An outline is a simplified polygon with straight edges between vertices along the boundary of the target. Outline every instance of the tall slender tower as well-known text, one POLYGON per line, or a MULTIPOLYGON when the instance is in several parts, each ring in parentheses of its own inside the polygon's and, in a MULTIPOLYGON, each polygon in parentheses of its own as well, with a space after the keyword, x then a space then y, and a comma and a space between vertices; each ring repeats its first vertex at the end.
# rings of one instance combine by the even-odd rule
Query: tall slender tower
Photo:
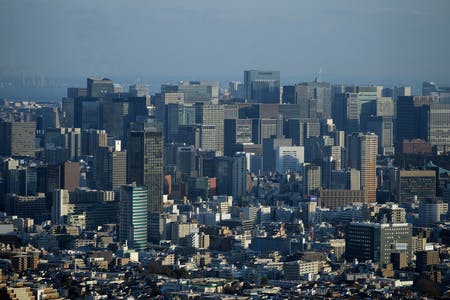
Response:
POLYGON ((163 190, 163 136, 161 124, 155 121, 154 122, 138 123, 132 123, 128 133, 127 166, 127 182, 132 183, 134 182, 138 185, 145 186, 148 191, 148 208, 149 214, 158 212, 161 210, 163 190))
POLYGON ((361 190, 366 190, 367 200, 369 202, 376 202, 377 179, 376 172, 376 163, 378 144, 378 138, 376 134, 372 133, 354 133, 349 135, 347 141, 347 165, 348 167, 360 170, 360 176, 361 190))
POLYGON ((131 247, 137 250, 142 250, 147 248, 148 224, 147 195, 147 189, 144 187, 138 186, 134 185, 125 185, 120 187, 120 197, 119 208, 120 206, 119 220, 120 224, 119 239, 121 243, 127 242, 131 247))
POLYGON ((370 133, 360 135, 360 140, 361 174, 361 183, 362 189, 367 191, 367 202, 376 202, 377 179, 376 172, 376 162, 377 154, 378 138, 376 134, 370 133))

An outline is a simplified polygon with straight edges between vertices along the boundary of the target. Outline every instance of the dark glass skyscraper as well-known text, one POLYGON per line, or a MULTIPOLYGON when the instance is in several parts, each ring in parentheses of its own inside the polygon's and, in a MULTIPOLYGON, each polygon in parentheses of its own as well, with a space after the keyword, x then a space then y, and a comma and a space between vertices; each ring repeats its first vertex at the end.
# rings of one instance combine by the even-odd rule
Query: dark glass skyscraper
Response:
POLYGON ((427 139, 427 131, 429 115, 429 108, 433 98, 429 96, 400 96, 397 101, 396 138, 397 145, 399 144, 405 139, 415 139, 419 138, 425 140, 427 139))
POLYGON ((127 165, 127 182, 147 187, 148 191, 148 207, 149 213, 159 212, 161 209, 163 190, 163 136, 162 129, 159 123, 155 122, 139 123, 132 123, 128 134, 127 165))

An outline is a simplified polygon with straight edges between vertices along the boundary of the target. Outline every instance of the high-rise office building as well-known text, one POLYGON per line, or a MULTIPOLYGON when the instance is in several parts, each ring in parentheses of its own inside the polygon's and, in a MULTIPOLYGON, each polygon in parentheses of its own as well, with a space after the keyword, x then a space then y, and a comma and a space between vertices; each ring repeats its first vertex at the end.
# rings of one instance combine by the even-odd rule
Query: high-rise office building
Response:
POLYGON ((78 128, 87 129, 93 128, 94 129, 101 129, 101 103, 100 98, 94 97, 76 97, 74 100, 74 127, 78 128))
POLYGON ((121 243, 127 242, 130 247, 138 251, 147 249, 148 231, 148 214, 147 197, 148 189, 145 187, 133 185, 125 185, 120 188, 119 215, 119 239, 121 243))
POLYGON ((295 119, 288 119, 286 125, 285 136, 292 139, 294 145, 303 146, 305 145, 305 140, 310 137, 316 136, 320 136, 320 124, 318 119, 313 119, 309 118, 303 119, 299 119, 293 118, 295 119))
POLYGON ((156 122, 152 123, 148 122, 144 123, 132 123, 128 135, 127 158, 127 183, 135 183, 140 186, 145 186, 148 190, 148 209, 150 213, 158 212, 161 210, 163 189, 163 134, 160 124, 156 122))
POLYGON ((180 127, 184 125, 191 125, 195 124, 195 106, 189 104, 177 103, 170 103, 165 105, 165 112, 164 125, 166 141, 171 142, 177 139, 180 127))
POLYGON ((333 100, 332 111, 333 119, 336 125, 337 129, 343 130, 348 134, 354 132, 358 132, 360 129, 360 99, 358 93, 344 93, 340 94, 336 94, 333 100))
POLYGON ((9 156, 29 156, 34 157, 36 149, 35 146, 36 122, 0 122, 0 155, 9 156))
POLYGON ((97 189, 104 190, 114 190, 121 186, 126 184, 127 180, 126 174, 127 172, 127 168, 126 151, 113 151, 107 147, 99 147, 96 153, 94 160, 94 179, 97 189))
POLYGON ((263 171, 271 172, 276 170, 276 159, 275 161, 276 153, 276 149, 281 146, 292 146, 292 141, 291 139, 283 138, 268 138, 263 140, 263 171))
POLYGON ((448 212, 448 204, 441 199, 437 198, 426 198, 420 202, 419 209, 419 225, 425 227, 430 227, 437 223, 441 221, 442 215, 446 215, 448 212))
MULTIPOLYGON (((80 128, 54 128, 52 129, 48 128, 45 133, 44 140, 46 150, 56 149, 60 149, 67 150, 67 156, 66 160, 78 160, 82 153, 82 134, 80 128)), ((47 162, 52 162, 47 158, 46 158, 47 162)))
POLYGON ((149 94, 148 89, 145 85, 141 84, 134 84, 129 86, 129 94, 134 97, 143 97, 149 94))
POLYGON ((411 96, 411 87, 409 86, 403 86, 397 87, 396 85, 393 89, 392 98, 393 101, 394 119, 397 115, 397 105, 398 97, 403 96, 411 96))
POLYGON ((75 119, 74 112, 74 97, 64 97, 61 102, 62 108, 61 126, 70 128, 74 127, 74 117, 75 119))
POLYGON ((428 197, 436 197, 436 172, 433 170, 400 170, 399 174, 398 183, 398 203, 406 203, 414 201, 415 198, 420 201, 428 197))
POLYGON ((319 191, 321 187, 321 168, 320 166, 312 165, 305 165, 303 175, 304 173, 303 182, 303 191, 304 195, 318 195, 319 191))
POLYGON ((177 180, 181 180, 181 182, 187 182, 189 177, 197 175, 195 173, 196 168, 195 159, 196 152, 194 146, 182 146, 177 148, 176 159, 176 166, 177 180))
POLYGON ((215 150, 218 156, 223 155, 224 149, 224 126, 225 110, 223 105, 213 104, 195 103, 196 115, 196 123, 203 125, 215 125, 215 150))
POLYGON ((202 200, 206 201, 208 199, 209 195, 209 191, 210 187, 209 182, 209 178, 205 177, 190 177, 188 180, 188 199, 193 202, 199 197, 203 199, 202 200))
POLYGON ((62 165, 62 172, 61 176, 62 176, 61 181, 63 189, 65 189, 69 191, 72 191, 80 187, 80 172, 81 168, 79 162, 64 162, 62 165))
POLYGON ((366 195, 363 191, 359 190, 341 189, 321 189, 319 192, 318 202, 319 206, 329 208, 333 210, 339 207, 343 207, 350 204, 355 203, 365 203, 366 201, 365 199, 366 195))
POLYGON ((430 105, 429 112, 429 119, 427 134, 428 132, 428 140, 432 146, 437 146, 441 148, 450 146, 450 104, 442 104, 434 103, 430 105))
POLYGON ((53 225, 54 224, 66 224, 68 215, 69 215, 69 191, 65 189, 56 189, 58 190, 54 190, 52 200, 53 201, 52 208, 52 214, 51 216, 53 225))
POLYGON ((373 115, 385 117, 393 117, 394 115, 394 103, 391 97, 377 97, 375 104, 375 111, 373 115))
POLYGON ((165 114, 164 133, 167 141, 172 142, 175 140, 178 135, 179 126, 183 125, 183 109, 184 105, 176 103, 165 104, 165 114))
POLYGON ((244 153, 238 153, 231 158, 233 159, 232 166, 232 171, 231 175, 232 181, 232 191, 231 195, 232 195, 234 199, 240 199, 244 196, 247 191, 247 180, 246 173, 247 175, 246 161, 246 157, 244 153))
POLYGON ((439 254, 439 251, 435 250, 422 250, 416 252, 416 269, 418 272, 429 271, 433 266, 438 265, 441 261, 439 254))
POLYGON ((86 129, 88 130, 83 130, 81 134, 81 143, 82 147, 81 151, 82 155, 94 155, 96 154, 99 147, 106 147, 107 145, 107 134, 105 130, 91 129, 86 129))
POLYGON ((230 97, 236 99, 244 99, 244 85, 242 82, 236 81, 231 81, 229 84, 229 89, 230 97))
POLYGON ((409 86, 395 86, 393 89, 393 93, 392 98, 395 102, 399 96, 411 96, 411 87, 409 86))
POLYGON ((107 95, 107 94, 111 94, 114 93, 114 86, 112 80, 105 78, 88 78, 87 81, 87 96, 90 97, 103 97, 107 95))
POLYGON ((397 102, 396 135, 396 143, 401 144, 404 139, 410 140, 415 139, 420 139, 427 140, 428 136, 427 132, 429 120, 429 108, 433 100, 431 96, 399 96, 397 102))
POLYGON ((287 172, 297 172, 301 170, 301 167, 304 162, 304 147, 300 146, 280 146, 276 148, 276 152, 275 161, 276 169, 279 173, 283 174, 287 172))
POLYGON ((183 143, 187 145, 193 145, 196 150, 200 149, 201 147, 201 128, 202 126, 198 124, 194 124, 192 125, 183 125, 179 126, 178 131, 178 135, 176 139, 176 142, 181 143, 183 143))
POLYGON ((282 136, 278 135, 278 134, 282 128, 277 120, 273 118, 272 119, 261 118, 257 119, 252 119, 252 139, 253 143, 258 144, 263 144, 264 139, 268 139, 273 137, 277 137, 281 138, 282 136))
POLYGON ((302 211, 301 218, 305 226, 314 226, 316 220, 315 218, 316 210, 318 202, 317 201, 317 197, 312 196, 308 198, 305 202, 301 202, 300 206, 301 206, 302 211))
POLYGON ((217 180, 217 195, 232 195, 232 176, 233 162, 233 158, 229 157, 217 157, 215 160, 215 176, 217 180))
POLYGON ((371 260, 376 263, 383 265, 391 262, 391 253, 405 253, 407 259, 411 259, 412 253, 412 225, 408 223, 366 223, 352 222, 347 226, 346 241, 346 259, 349 260, 357 259, 361 262, 371 260))
POLYGON ((252 143, 252 119, 225 119, 224 128, 224 155, 229 156, 233 156, 233 145, 237 144, 252 143))
POLYGON ((378 153, 385 156, 390 155, 394 155, 394 125, 392 117, 374 116, 369 116, 367 122, 367 131, 375 133, 378 137, 378 153))
POLYGON ((218 82, 200 81, 190 81, 188 82, 180 82, 177 87, 177 93, 184 93, 184 99, 185 103, 189 103, 193 104, 198 102, 207 103, 211 103, 216 104, 218 103, 219 93, 218 82))
POLYGON ((293 85, 284 85, 282 89, 282 103, 287 104, 294 104, 296 103, 295 94, 295 86, 293 85))
POLYGON ((348 136, 347 147, 347 165, 351 168, 355 168, 360 170, 361 178, 361 189, 367 191, 367 202, 376 202, 377 179, 376 172, 376 164, 378 145, 378 137, 373 133, 354 133, 348 136))
POLYGON ((361 183, 362 189, 367 191, 367 202, 376 202, 377 179, 376 172, 376 161, 377 155, 378 139, 377 135, 373 134, 365 134, 361 136, 361 146, 360 150, 361 156, 361 183))
POLYGON ((300 118, 308 118, 327 117, 331 116, 331 84, 324 82, 320 82, 316 80, 312 82, 306 82, 295 85, 295 101, 300 107, 301 113, 300 118))
POLYGON ((68 98, 83 97, 87 96, 88 91, 87 88, 74 87, 70 87, 68 88, 67 89, 67 96, 68 98))
POLYGON ((331 176, 331 184, 330 189, 353 190, 361 190, 361 185, 360 181, 361 177, 360 175, 360 171, 355 169, 348 169, 344 170, 333 170, 331 176))
POLYGON ((217 157, 215 160, 215 176, 217 179, 217 195, 230 195, 236 199, 240 199, 245 193, 247 188, 246 179, 246 159, 245 154, 239 153, 231 157, 217 157))
POLYGON ((214 151, 218 157, 220 153, 217 152, 217 134, 216 125, 206 124, 201 124, 199 128, 199 137, 200 149, 204 151, 214 151))
POLYGON ((332 145, 334 146, 326 146, 325 148, 325 152, 327 156, 327 157, 332 159, 332 170, 338 170, 342 169, 343 165, 343 155, 344 149, 342 148, 344 147, 332 145))
POLYGON ((244 80, 245 98, 248 102, 253 103, 280 103, 280 71, 267 71, 253 70, 249 70, 244 72, 244 80))

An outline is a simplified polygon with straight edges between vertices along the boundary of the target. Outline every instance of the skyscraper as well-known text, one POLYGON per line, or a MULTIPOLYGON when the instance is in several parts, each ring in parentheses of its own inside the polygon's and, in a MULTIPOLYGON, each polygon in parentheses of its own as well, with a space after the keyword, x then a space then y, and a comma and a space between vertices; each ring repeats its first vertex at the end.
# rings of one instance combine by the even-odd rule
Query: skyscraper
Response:
POLYGON ((281 138, 269 138, 263 140, 263 170, 268 172, 273 171, 275 171, 276 165, 276 159, 275 161, 277 147, 284 146, 292 146, 292 141, 291 139, 281 138))
MULTIPOLYGON (((215 125, 215 150, 218 156, 223 155, 224 149, 224 123, 225 113, 223 105, 213 104, 195 103, 196 115, 196 123, 203 125, 215 125)), ((204 144, 202 140, 202 145, 204 144)))
POLYGON ((121 243, 127 242, 130 247, 139 251, 147 248, 148 230, 148 219, 147 198, 148 189, 145 187, 133 185, 125 185, 120 188, 119 217, 119 239, 121 243))
POLYGON ((127 168, 126 155, 126 151, 112 151, 107 147, 99 147, 96 153, 94 160, 94 179, 96 184, 96 188, 102 190, 114 190, 122 185, 125 185, 127 180, 126 176, 127 168))
POLYGON ((267 71, 253 70, 249 70, 244 72, 244 80, 245 98, 248 102, 257 103, 280 103, 280 71, 267 71))
POLYGON ((376 163, 377 153, 378 139, 377 135, 373 134, 363 134, 361 137, 361 180, 362 188, 367 190, 367 198, 368 202, 376 202, 377 179, 376 172, 376 163))
POLYGON ((333 101, 332 110, 333 119, 335 122, 337 129, 346 131, 348 133, 356 132, 360 130, 360 101, 358 93, 343 93, 341 94, 336 94, 333 101))
POLYGON ((233 155, 233 145, 241 143, 252 143, 252 119, 225 119, 224 126, 224 155, 231 156, 233 155))
POLYGON ((177 180, 179 179, 183 182, 187 182, 189 177, 197 175, 194 174, 196 165, 195 164, 195 149, 193 145, 188 146, 182 146, 177 148, 176 157, 176 162, 177 180))
POLYGON ((401 144, 405 138, 409 140, 420 138, 419 139, 427 140, 427 132, 429 113, 429 107, 433 100, 431 96, 399 96, 396 104, 397 108, 396 129, 396 143, 401 144))
POLYGON ((177 91, 184 94, 184 99, 185 103, 191 103, 191 104, 199 102, 206 103, 211 103, 218 104, 218 99, 219 93, 218 82, 200 81, 190 81, 188 82, 181 82, 178 84, 177 91))
POLYGON ((376 163, 378 144, 378 139, 377 135, 370 133, 362 134, 364 133, 355 133, 349 136, 347 146, 347 163, 349 167, 359 169, 361 176, 361 189, 367 191, 367 202, 376 202, 377 179, 376 172, 376 163))
POLYGON ((367 121, 367 129, 371 132, 375 133, 378 137, 378 150, 379 154, 384 155, 394 155, 394 135, 393 137, 394 130, 394 126, 392 117, 374 116, 370 116, 367 121))
POLYGON ((67 220, 67 217, 69 213, 69 191, 65 189, 58 189, 53 191, 53 195, 52 214, 51 216, 53 225, 54 224, 65 224, 67 220))
POLYGON ((287 120, 285 128, 286 128, 285 133, 287 137, 292 139, 294 145, 303 146, 305 145, 305 140, 310 137, 316 137, 320 136, 320 124, 318 119, 308 118, 302 119, 298 119, 295 118, 287 120))
POLYGON ((129 86, 129 94, 134 97, 143 97, 147 95, 148 95, 148 89, 145 85, 141 84, 134 84, 129 86))
POLYGON ((300 105, 301 114, 300 117, 305 118, 327 117, 331 116, 331 87, 329 83, 323 82, 314 81, 312 82, 306 82, 295 85, 295 95, 296 103, 300 105))
POLYGON ((144 123, 132 123, 128 135, 127 158, 127 183, 135 183, 140 186, 145 186, 148 190, 148 209, 150 213, 159 212, 162 204, 163 186, 163 136, 160 124, 156 122, 148 122, 144 123))
POLYGON ((107 146, 107 134, 105 130, 89 129, 85 130, 83 130, 81 134, 81 144, 82 148, 81 151, 82 155, 95 155, 97 152, 99 147, 103 147, 107 146))
POLYGON ((216 158, 215 163, 215 176, 217 179, 217 195, 232 195, 236 199, 240 199, 244 194, 246 190, 246 159, 245 154, 239 153, 231 157, 220 157, 216 158))
POLYGON ((300 171, 301 167, 304 162, 304 147, 300 146, 280 146, 276 148, 276 155, 275 159, 276 163, 276 170, 282 174, 283 174, 289 171, 294 172, 300 171))
POLYGON ((36 122, 0 122, 0 155, 11 156, 30 156, 34 157, 35 153, 35 140, 36 122))
POLYGON ((450 146, 450 104, 442 104, 434 103, 430 105, 429 112, 429 120, 427 132, 428 134, 428 140, 432 146, 438 146, 439 148, 448 147, 450 146))
POLYGON ((436 197, 436 172, 433 170, 400 170, 398 180, 398 203, 412 203, 415 197, 417 200, 421 201, 428 197, 436 197))
POLYGON ((282 103, 289 104, 294 104, 296 100, 295 97, 295 86, 293 85, 284 85, 282 89, 282 103))
POLYGON ((304 195, 318 195, 321 185, 321 168, 320 166, 312 165, 306 165, 304 168, 303 190, 304 195))
POLYGON ((90 97, 101 97, 105 96, 114 92, 114 86, 112 80, 105 78, 88 78, 87 81, 87 96, 90 97))

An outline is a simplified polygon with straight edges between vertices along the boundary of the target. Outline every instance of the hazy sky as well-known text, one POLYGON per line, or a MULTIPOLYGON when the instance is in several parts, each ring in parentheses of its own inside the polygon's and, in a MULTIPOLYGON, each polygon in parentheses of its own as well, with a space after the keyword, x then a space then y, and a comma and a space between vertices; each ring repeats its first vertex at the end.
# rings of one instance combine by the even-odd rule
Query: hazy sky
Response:
POLYGON ((418 0, 386 1, 338 0, 323 1, 277 0, 229 0, 225 1, 203 0, 124 0, 120 1, 106 0, 0 0, 0 76, 25 74, 54 77, 59 76, 83 77, 88 75, 111 76, 174 76, 203 79, 227 78, 241 79, 244 68, 281 70, 282 79, 299 78, 313 78, 322 67, 324 79, 342 78, 347 79, 359 78, 376 81, 382 78, 399 82, 429 80, 450 83, 450 1, 418 0))

